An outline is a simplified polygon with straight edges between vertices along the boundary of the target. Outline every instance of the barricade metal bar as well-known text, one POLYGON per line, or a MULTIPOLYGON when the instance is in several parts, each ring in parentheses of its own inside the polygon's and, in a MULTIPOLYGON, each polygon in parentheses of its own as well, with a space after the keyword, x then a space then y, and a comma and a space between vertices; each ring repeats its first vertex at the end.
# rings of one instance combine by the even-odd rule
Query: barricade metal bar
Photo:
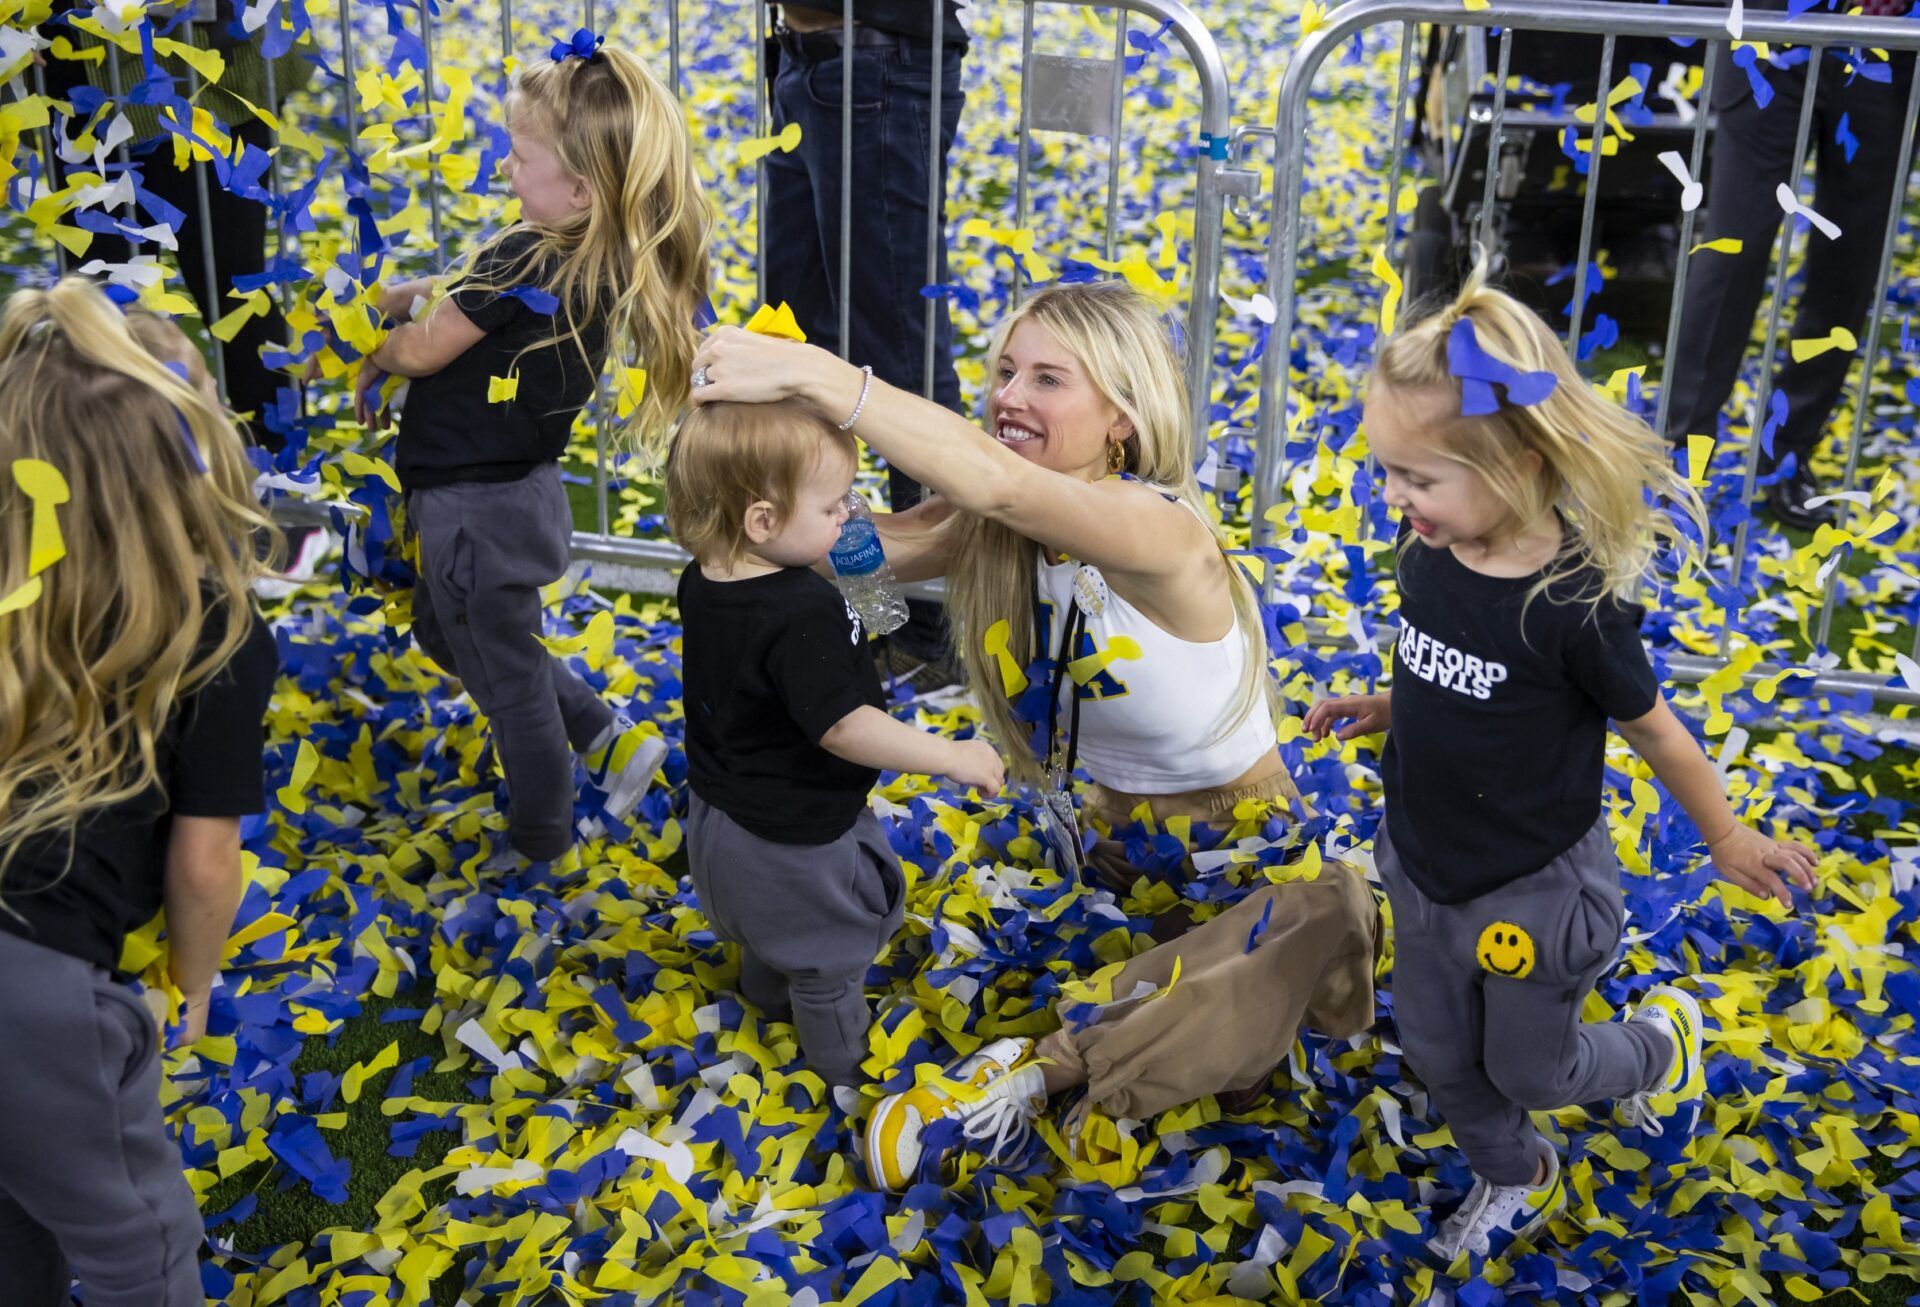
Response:
MULTIPOLYGON (((1662 379, 1657 404, 1655 429, 1665 439, 1671 404, 1673 366, 1679 343, 1680 318, 1690 266, 1698 206, 1683 210, 1675 267, 1675 275, 1662 360, 1662 379)), ((1706 128, 1709 121, 1712 92, 1718 64, 1718 43, 1710 43, 1704 59, 1702 84, 1698 94, 1689 163, 1689 176, 1697 181, 1701 177, 1705 154, 1706 128)))
MULTIPOLYGON (((422 89, 422 105, 430 136, 435 130, 434 114, 435 94, 435 60, 433 40, 432 0, 419 0, 421 35, 424 58, 422 89)), ((430 229, 435 249, 435 265, 444 257, 446 246, 444 235, 441 202, 437 175, 429 157, 424 186, 428 200, 430 229)))
POLYGON ((506 61, 512 57, 515 46, 512 30, 512 0, 500 0, 501 48, 503 75, 510 80, 512 74, 505 72, 506 61))
POLYGON ((1590 142, 1589 163, 1584 191, 1583 212, 1577 255, 1575 283, 1567 342, 1568 351, 1577 357, 1578 344, 1585 313, 1593 230, 1606 136, 1608 105, 1611 89, 1611 74, 1616 45, 1616 35, 1609 33, 1604 36, 1596 91, 1595 126, 1590 142))
MULTIPOLYGON (((49 190, 55 189, 56 178, 63 178, 64 173, 60 166, 53 134, 51 113, 49 110, 49 123, 38 130, 42 150, 44 183, 49 190)), ((34 95, 44 97, 48 95, 43 67, 37 63, 31 65, 31 78, 34 95)), ((69 262, 65 248, 59 241, 52 242, 57 275, 64 277, 69 272, 69 262)))
MULTIPOLYGON (((1902 168, 1893 186, 1870 317, 1862 355, 1861 376, 1841 487, 1842 494, 1853 490, 1864 439, 1865 422, 1884 319, 1894 251, 1906 195, 1907 168, 1902 168)), ((1911 81, 1898 159, 1911 164, 1917 120, 1920 116, 1920 67, 1911 81)), ((1823 593, 1815 645, 1825 648, 1830 634, 1834 603, 1841 571, 1837 566, 1828 576, 1823 593)), ((1916 647, 1920 649, 1920 622, 1916 622, 1916 647)))
MULTIPOLYGON (((1016 144, 1015 228, 1025 228, 1027 220, 1031 137, 1031 90, 1029 79, 1033 50, 1034 0, 1024 0, 1022 7, 1020 101, 1019 129, 1016 144)), ((1022 270, 1016 259, 1011 278, 1010 304, 1017 309, 1023 298, 1022 270)))
MULTIPOLYGON (((199 220, 199 237, 203 260, 203 278, 206 297, 202 324, 209 328, 220 315, 221 302, 215 264, 211 211, 211 201, 207 172, 210 164, 193 158, 189 151, 189 166, 193 171, 199 220)), ((231 407, 225 357, 221 342, 215 340, 211 350, 218 393, 222 404, 231 407)), ((200 88, 199 74, 188 64, 189 101, 197 99, 200 88)), ((184 44, 193 45, 194 23, 188 20, 181 25, 184 44)), ((115 61, 110 52, 107 60, 111 66, 115 61)))
POLYGON ((1386 196, 1387 206, 1383 243, 1389 262, 1399 266, 1395 253, 1397 239, 1399 186, 1406 153, 1406 102, 1410 76, 1413 46, 1417 32, 1417 25, 1410 22, 1402 24, 1401 52, 1395 94, 1386 196))
MULTIPOLYGON (((1231 138, 1231 95, 1225 62, 1212 35, 1182 0, 1118 0, 1117 6, 1170 26, 1170 32, 1184 49, 1200 83, 1201 116, 1200 131, 1208 152, 1199 166, 1196 184, 1191 268, 1193 283, 1186 327, 1186 371, 1195 462, 1204 457, 1208 443, 1213 355, 1218 311, 1229 149, 1231 138)), ((1026 94, 1023 78, 1031 43, 1023 47, 1022 142, 1027 137, 1026 94)), ((1046 0, 1050 3, 1077 4, 1079 0, 1046 0)))
MULTIPOLYGON (((1760 376, 1741 486, 1742 503, 1751 504, 1761 450, 1760 435, 1768 413, 1772 393, 1777 341, 1783 309, 1788 264, 1796 224, 1790 215, 1782 215, 1772 291, 1760 360, 1760 376)), ((1817 95, 1819 73, 1826 46, 1812 44, 1807 62, 1807 71, 1788 186, 1797 195, 1806 160, 1813 110, 1817 95)), ((1751 513, 1737 526, 1730 565, 1730 583, 1736 587, 1743 578, 1745 549, 1750 533, 1752 518, 1751 513)), ((1730 655, 1732 624, 1729 619, 1720 632, 1719 653, 1724 658, 1730 655)))
POLYGON ((1110 263, 1116 260, 1118 245, 1119 172, 1124 101, 1127 16, 1125 10, 1114 10, 1115 40, 1111 97, 1111 134, 1109 140, 1107 190, 1107 201, 1104 226, 1104 258, 1110 263))
POLYGON ((1477 219, 1477 244, 1480 249, 1488 248, 1491 239, 1493 207, 1495 200, 1501 142, 1504 129, 1512 40, 1512 28, 1502 28, 1500 35, 1493 108, 1488 130, 1487 157, 1482 190, 1481 209, 1477 219))
POLYGON ((853 112, 852 72, 854 61, 854 0, 843 0, 841 104, 840 232, 839 301, 839 355, 842 360, 850 360, 852 226, 852 204, 853 112))
MULTIPOLYGON (((754 2, 755 24, 755 119, 753 135, 758 138, 770 134, 770 111, 768 87, 768 56, 767 5, 754 2)), ((765 303, 767 296, 766 286, 768 185, 766 156, 762 155, 755 165, 756 304, 765 303)))
POLYGON ((676 98, 681 96, 679 0, 668 0, 669 43, 668 48, 670 85, 676 98))
MULTIPOLYGON (((355 65, 350 0, 339 0, 338 9, 340 30, 344 117, 347 137, 346 147, 350 154, 356 151, 359 133, 355 88, 355 65)), ((357 224, 352 224, 355 230, 354 243, 357 259, 360 253, 357 224)))
MULTIPOLYGON (((104 58, 110 90, 116 112, 124 112, 125 92, 115 48, 108 47, 104 58)), ((132 168, 130 143, 124 139, 114 152, 123 170, 123 175, 132 168)), ((120 207, 131 225, 138 226, 137 202, 129 197, 120 207)), ((130 257, 139 253, 144 239, 138 235, 126 234, 130 257)))
MULTIPOLYGON (((944 234, 942 216, 946 177, 944 172, 945 152, 943 148, 944 0, 931 0, 932 48, 928 151, 928 170, 929 174, 925 285, 934 285, 942 281, 940 257, 944 234)), ((940 301, 929 297, 924 303, 923 326, 923 398, 933 399, 936 357, 936 319, 940 301)))
MULTIPOLYGON (((1431 22, 1455 26, 1521 28, 1547 32, 1725 41, 1726 11, 1592 0, 1486 0, 1484 7, 1462 10, 1454 0, 1347 0, 1301 45, 1283 76, 1275 117, 1274 235, 1268 255, 1268 281, 1278 304, 1271 345, 1262 359, 1256 442, 1256 479, 1252 525, 1254 543, 1271 541, 1275 529, 1264 513, 1279 497, 1284 475, 1283 446, 1276 434, 1285 430, 1292 337, 1299 313, 1294 291, 1298 269, 1308 92, 1321 65, 1357 31, 1389 22, 1431 22)), ((1825 46, 1836 45, 1906 51, 1920 49, 1920 28, 1904 20, 1763 11, 1746 13, 1743 40, 1814 47, 1810 63, 1817 67, 1825 46)), ((1884 700, 1907 701, 1907 692, 1872 674, 1826 674, 1810 681, 1816 692, 1870 692, 1884 700)), ((1733 562, 1739 568, 1747 529, 1743 523, 1733 562)), ((1597 87, 1596 106, 1603 105, 1607 88, 1597 87)), ((1815 88, 1810 83, 1802 108, 1811 103, 1815 88)), ((1777 339, 1777 323, 1769 335, 1769 351, 1777 339)), ((1702 157, 1697 126, 1695 158, 1702 157)), ((1802 148, 1795 178, 1805 164, 1802 148)), ((1749 460, 1757 459, 1757 439, 1749 460)))

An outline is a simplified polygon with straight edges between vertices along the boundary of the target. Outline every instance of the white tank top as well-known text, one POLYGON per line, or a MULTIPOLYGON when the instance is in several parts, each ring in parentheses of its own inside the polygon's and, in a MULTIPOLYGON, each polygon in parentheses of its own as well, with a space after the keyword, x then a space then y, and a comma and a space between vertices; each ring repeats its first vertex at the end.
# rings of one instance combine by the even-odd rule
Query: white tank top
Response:
MULTIPOLYGON (((1070 658, 1112 650, 1117 637, 1126 637, 1138 650, 1138 658, 1115 657, 1083 687, 1064 676, 1058 718, 1063 745, 1073 709, 1067 692, 1076 688, 1081 696, 1077 762, 1097 782, 1112 789, 1137 794, 1170 794, 1222 785, 1247 772, 1260 759, 1277 748, 1277 734, 1263 695, 1231 731, 1221 734, 1239 703, 1247 643, 1237 621, 1221 639, 1194 643, 1169 634, 1104 584, 1105 602, 1100 613, 1086 615, 1084 632, 1070 658)), ((1051 664, 1063 635, 1062 619, 1070 617, 1078 562, 1047 562, 1043 553, 1036 570, 1040 609, 1036 643, 1051 664)))

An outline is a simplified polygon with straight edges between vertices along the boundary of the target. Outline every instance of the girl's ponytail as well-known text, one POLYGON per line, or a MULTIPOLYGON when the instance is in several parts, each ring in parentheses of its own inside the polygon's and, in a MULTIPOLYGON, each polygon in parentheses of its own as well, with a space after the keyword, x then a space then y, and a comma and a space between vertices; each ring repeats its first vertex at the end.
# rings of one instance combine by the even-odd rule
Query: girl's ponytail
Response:
POLYGON ((0 797, 0 878, 24 839, 69 829, 87 813, 141 794, 156 778, 156 743, 177 701, 212 677, 244 639, 252 619, 251 582, 265 570, 256 557, 256 540, 273 529, 252 496, 253 472, 232 422, 193 385, 143 348, 117 307, 89 281, 70 277, 48 290, 16 291, 0 314, 0 595, 31 597, 0 616, 0 797), (32 500, 17 464, 47 463, 65 488, 65 501, 32 500), (61 552, 52 562, 31 559, 35 512, 54 514, 61 552))

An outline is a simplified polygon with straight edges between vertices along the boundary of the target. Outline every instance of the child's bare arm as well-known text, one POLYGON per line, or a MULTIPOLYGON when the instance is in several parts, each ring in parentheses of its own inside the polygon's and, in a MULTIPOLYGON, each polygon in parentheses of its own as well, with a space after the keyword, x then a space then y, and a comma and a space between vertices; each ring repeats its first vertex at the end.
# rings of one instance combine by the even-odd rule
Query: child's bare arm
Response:
POLYGON ((420 321, 406 323, 394 329, 380 346, 364 361, 386 373, 413 378, 435 374, 482 340, 487 334, 449 299, 443 299, 420 321))
POLYGON ((186 1025, 189 1042, 205 1032, 208 999, 245 886, 237 818, 177 816, 171 826, 164 873, 164 897, 169 948, 169 974, 187 1001, 186 1025))
POLYGON ((1321 700, 1312 705, 1302 722, 1309 738, 1322 741, 1332 730, 1335 722, 1352 719, 1352 724, 1338 729, 1337 738, 1347 740, 1387 731, 1391 725, 1391 689, 1379 693, 1343 696, 1321 700))
POLYGON ((1739 822, 1724 794, 1721 777, 1662 696, 1651 711, 1637 720, 1615 722, 1622 736, 1643 757, 1702 833, 1717 871, 1725 878, 1762 897, 1771 897, 1789 908, 1792 901, 1781 876, 1810 891, 1817 858, 1813 850, 1794 842, 1776 841, 1739 822))
POLYGON ((997 794, 1004 786, 1004 766, 990 744, 979 738, 958 741, 926 732, 900 721, 872 706, 862 706, 847 714, 821 737, 820 744, 831 754, 859 765, 930 776, 945 776, 958 783, 997 794))

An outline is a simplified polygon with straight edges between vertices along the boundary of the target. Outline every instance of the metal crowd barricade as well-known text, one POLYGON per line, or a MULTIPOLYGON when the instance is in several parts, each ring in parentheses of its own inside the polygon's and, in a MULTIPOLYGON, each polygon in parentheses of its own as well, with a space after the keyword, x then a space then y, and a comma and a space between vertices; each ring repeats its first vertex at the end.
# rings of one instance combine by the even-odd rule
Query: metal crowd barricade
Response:
MULTIPOLYGON (((1035 129, 1109 136, 1106 253, 1115 254, 1127 12, 1168 25, 1168 33, 1183 49, 1199 77, 1201 155, 1197 166, 1190 292, 1186 314, 1187 369, 1196 460, 1206 451, 1225 211, 1228 194, 1251 195, 1256 176, 1230 165, 1231 93, 1224 60, 1212 36, 1182 0, 1119 0, 1107 5, 1086 5, 1083 0, 1025 0, 1021 6, 1022 88, 1014 226, 1026 226, 1029 158, 1035 129), (1120 17, 1112 60, 1090 60, 1034 53, 1034 9, 1041 4, 1111 10, 1120 17)), ((686 557, 671 541, 618 537, 611 531, 605 388, 594 403, 596 530, 574 533, 575 558, 639 567, 679 567, 686 557)), ((944 40, 944 4, 930 0, 933 23, 926 284, 937 284, 945 234, 936 222, 947 177, 938 130, 943 95, 941 53, 944 40)), ((839 337, 844 357, 850 333, 853 187, 843 185, 840 216, 839 337)), ((353 90, 357 68, 352 10, 341 0, 339 48, 349 139, 359 137, 353 90)), ((765 6, 755 5, 755 130, 770 130, 765 59, 765 6)), ((434 96, 432 10, 423 0, 411 12, 418 22, 428 66, 423 73, 424 112, 431 116, 434 96)), ((844 176, 852 172, 853 132, 851 61, 843 61, 841 161, 844 176)), ((767 190, 764 161, 756 167, 760 296, 764 300, 767 190)), ((672 88, 682 94, 678 2, 669 4, 668 63, 672 88)), ((935 361, 935 301, 927 300, 922 393, 932 395, 935 361)), ((431 177, 425 181, 435 247, 445 251, 437 189, 431 177)), ((502 55, 513 53, 512 0, 501 0, 502 55)), ((852 0, 842 0, 843 33, 854 22, 852 0)), ((596 14, 593 0, 585 0, 582 18, 592 28, 596 14)), ((1016 270, 1013 295, 1017 303, 1021 275, 1016 270)))
MULTIPOLYGON (((1385 226, 1390 245, 1398 236, 1402 112, 1406 104, 1412 51, 1422 24, 1501 31, 1480 233, 1485 239, 1506 105, 1508 57, 1513 30, 1592 35, 1602 37, 1597 96, 1586 177, 1569 349, 1579 340, 1604 143, 1616 37, 1694 38, 1731 52, 1728 9, 1581 0, 1484 0, 1474 8, 1452 0, 1347 0, 1299 47, 1282 80, 1276 115, 1277 150, 1267 279, 1278 310, 1272 342, 1261 361, 1252 524, 1257 543, 1274 539, 1266 511, 1278 502, 1287 471, 1283 460, 1291 369, 1289 360, 1299 305, 1295 291, 1300 252, 1308 102, 1316 73, 1330 54, 1369 29, 1399 23, 1401 43, 1385 226)), ((1920 51, 1920 23, 1836 16, 1814 10, 1798 15, 1748 10, 1740 40, 1786 44, 1810 49, 1789 185, 1799 194, 1809 144, 1811 111, 1825 53, 1830 46, 1920 51)), ((1853 492, 1875 367, 1878 360, 1893 255, 1907 193, 1920 100, 1920 75, 1908 92, 1899 157, 1905 162, 1888 202, 1890 211, 1867 332, 1841 493, 1853 492)), ((1795 221, 1786 216, 1781 223, 1755 413, 1768 412, 1795 221)), ((1871 673, 1825 670, 1806 674, 1809 693, 1851 695, 1868 692, 1884 702, 1920 703, 1920 690, 1871 673)), ((1658 421, 1665 430, 1669 378, 1678 364, 1680 314, 1693 236, 1693 211, 1682 213, 1678 271, 1669 310, 1658 421)), ((1681 652, 1668 656, 1669 667, 1677 679, 1699 681, 1726 666, 1730 618, 1716 659, 1681 652)), ((1691 150, 1692 176, 1699 177, 1709 116, 1710 83, 1701 88, 1691 150)), ((1837 568, 1827 574, 1818 627, 1821 646, 1828 639, 1839 578, 1837 568)), ((1752 502, 1760 452, 1757 419, 1745 462, 1740 493, 1752 502)), ((1732 583, 1741 580, 1751 519, 1740 522, 1732 553, 1732 583)), ((1749 685, 1779 674, 1780 667, 1761 664, 1743 674, 1749 685)), ((1920 625, 1917 621, 1915 657, 1920 660, 1920 625)))

